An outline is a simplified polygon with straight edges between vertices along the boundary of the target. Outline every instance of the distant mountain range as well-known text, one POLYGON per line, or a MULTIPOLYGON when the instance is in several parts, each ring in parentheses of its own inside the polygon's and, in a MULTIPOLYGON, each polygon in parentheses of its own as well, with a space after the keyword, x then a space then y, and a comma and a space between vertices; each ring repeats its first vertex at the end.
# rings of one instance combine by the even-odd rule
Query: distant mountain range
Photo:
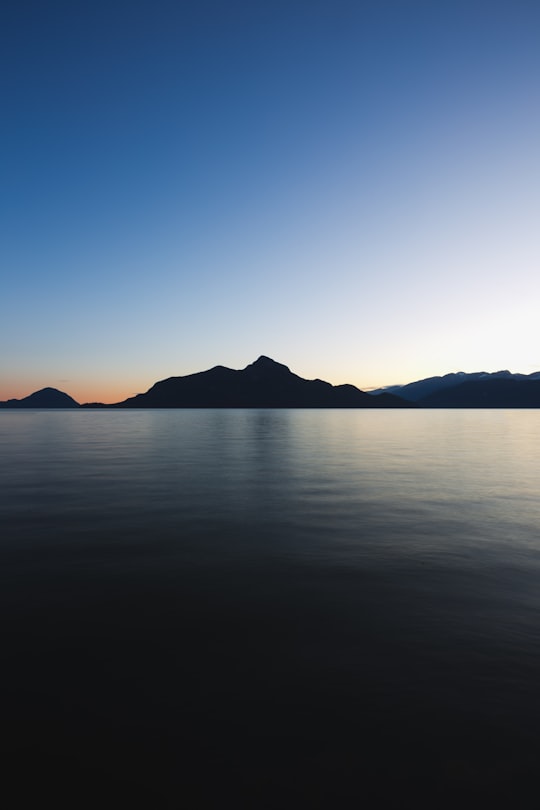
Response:
POLYGON ((382 388, 367 393, 349 384, 334 386, 320 379, 306 380, 291 372, 288 367, 262 355, 255 362, 240 371, 218 365, 206 371, 180 377, 173 377, 157 382, 146 392, 111 405, 96 403, 79 404, 67 394, 52 388, 44 388, 21 400, 13 399, 0 403, 0 408, 70 409, 77 408, 344 408, 540 408, 540 371, 530 375, 514 374, 508 371, 467 373, 461 372, 423 379, 405 385, 382 388))
POLYGON ((374 390, 372 394, 392 393, 410 401, 419 407, 436 408, 529 408, 540 407, 540 371, 529 375, 514 374, 507 370, 503 370, 492 373, 483 372, 467 373, 461 372, 427 378, 404 385, 391 386, 374 390))

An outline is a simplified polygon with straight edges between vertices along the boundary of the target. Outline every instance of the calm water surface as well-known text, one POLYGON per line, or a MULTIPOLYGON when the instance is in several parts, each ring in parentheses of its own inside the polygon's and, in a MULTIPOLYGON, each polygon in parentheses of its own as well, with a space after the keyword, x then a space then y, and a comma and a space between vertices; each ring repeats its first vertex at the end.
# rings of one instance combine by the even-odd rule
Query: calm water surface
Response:
POLYGON ((515 807, 526 806, 526 792, 534 786, 540 738, 540 413, 536 411, 377 411, 197 410, 189 411, 0 412, 0 537, 3 634, 0 657, 6 684, 1 754, 24 805, 35 795, 52 797, 59 806, 221 807, 225 801, 248 807, 404 806, 405 800, 428 806, 480 806, 500 797, 515 807))

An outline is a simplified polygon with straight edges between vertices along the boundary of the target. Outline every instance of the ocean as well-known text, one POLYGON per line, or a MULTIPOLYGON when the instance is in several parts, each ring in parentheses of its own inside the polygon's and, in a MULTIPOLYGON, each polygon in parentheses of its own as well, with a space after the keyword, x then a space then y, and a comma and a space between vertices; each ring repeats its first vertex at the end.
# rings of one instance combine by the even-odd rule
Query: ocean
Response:
POLYGON ((540 414, 537 410, 157 410, 5 411, 0 414, 0 588, 3 618, 0 657, 3 685, 1 759, 16 807, 35 806, 36 797, 60 807, 259 808, 436 807, 528 806, 527 795, 535 789, 540 737, 540 414))

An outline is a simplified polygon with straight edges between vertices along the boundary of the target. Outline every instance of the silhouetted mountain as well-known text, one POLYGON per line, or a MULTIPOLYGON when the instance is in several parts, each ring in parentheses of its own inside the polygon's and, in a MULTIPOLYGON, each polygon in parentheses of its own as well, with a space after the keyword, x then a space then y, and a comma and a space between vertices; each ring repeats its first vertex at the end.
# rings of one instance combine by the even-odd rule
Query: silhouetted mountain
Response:
POLYGON ((413 402, 421 402, 425 404, 429 395, 459 386, 467 382, 482 382, 492 380, 504 380, 527 381, 540 380, 540 372, 536 372, 530 375, 514 374, 507 370, 502 370, 491 373, 483 372, 468 373, 460 372, 427 378, 403 385, 396 385, 378 389, 371 392, 372 394, 391 393, 413 402))
POLYGON ((443 390, 436 391, 420 399, 417 403, 420 407, 439 408, 536 408, 540 407, 540 379, 517 379, 511 376, 507 378, 501 378, 491 374, 487 379, 469 380, 459 385, 443 390))
POLYGON ((41 409, 48 408, 57 409, 80 408, 79 404, 69 395, 54 388, 46 387, 22 399, 11 399, 0 403, 0 408, 32 408, 41 409))
POLYGON ((147 392, 128 399, 114 406, 124 408, 315 408, 411 407, 411 403, 392 395, 372 396, 351 385, 334 386, 319 379, 306 380, 291 372, 288 367, 264 356, 242 370, 233 370, 220 365, 205 371, 181 377, 172 377, 156 383, 147 392))
POLYGON ((88 403, 80 406, 70 395, 53 388, 44 388, 20 400, 16 399, 0 402, 0 408, 70 409, 81 408, 399 408, 410 407, 435 408, 540 408, 540 371, 530 375, 514 374, 508 371, 465 373, 461 372, 428 378, 400 386, 393 386, 368 393, 348 384, 334 386, 320 379, 306 380, 291 372, 288 367, 262 355, 258 360, 241 370, 234 370, 220 365, 205 371, 180 377, 172 377, 155 383, 148 391, 116 404, 88 403))

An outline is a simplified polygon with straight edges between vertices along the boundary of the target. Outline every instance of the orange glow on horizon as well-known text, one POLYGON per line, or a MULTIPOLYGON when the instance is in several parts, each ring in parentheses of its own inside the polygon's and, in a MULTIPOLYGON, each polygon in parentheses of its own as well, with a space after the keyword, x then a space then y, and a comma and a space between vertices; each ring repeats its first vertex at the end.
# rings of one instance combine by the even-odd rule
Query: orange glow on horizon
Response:
POLYGON ((133 381, 120 380, 116 382, 90 381, 81 382, 59 381, 17 381, 12 384, 5 382, 0 386, 0 402, 12 399, 23 399, 35 392, 47 387, 52 387, 67 394, 80 404, 90 403, 115 404, 137 394, 146 392, 153 383, 139 385, 133 381))

